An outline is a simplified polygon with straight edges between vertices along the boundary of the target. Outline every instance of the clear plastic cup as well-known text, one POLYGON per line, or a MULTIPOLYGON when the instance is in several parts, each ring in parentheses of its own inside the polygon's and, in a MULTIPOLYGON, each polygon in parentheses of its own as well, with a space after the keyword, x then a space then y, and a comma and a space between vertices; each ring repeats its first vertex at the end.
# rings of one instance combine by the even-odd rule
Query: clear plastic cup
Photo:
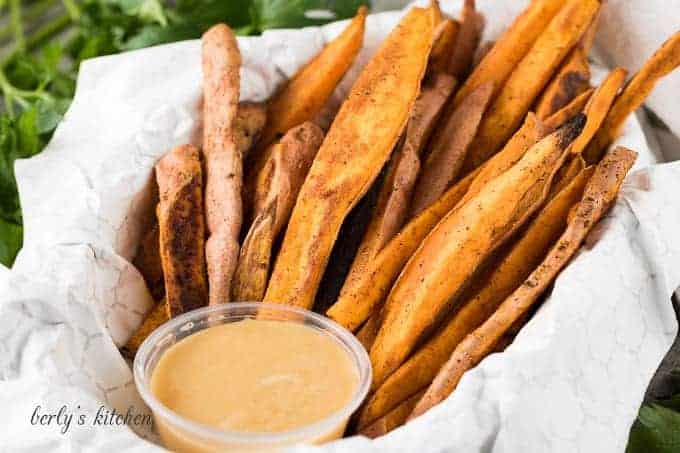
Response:
POLYGON ((135 383, 142 397, 154 414, 155 425, 166 447, 177 452, 244 451, 271 450, 301 443, 316 444, 336 439, 342 436, 350 416, 359 406, 368 392, 372 378, 369 357, 360 342, 348 331, 329 319, 304 309, 284 305, 255 302, 239 302, 201 308, 184 314, 167 322, 155 330, 142 344, 135 358, 133 366, 135 383), (249 433, 224 431, 192 421, 174 412, 160 402, 151 391, 151 376, 160 358, 166 350, 182 339, 194 333, 216 325, 238 321, 251 318, 292 322, 303 324, 324 334, 336 341, 347 353, 355 367, 360 380, 355 393, 347 405, 326 418, 307 426, 287 431, 272 433, 249 433))

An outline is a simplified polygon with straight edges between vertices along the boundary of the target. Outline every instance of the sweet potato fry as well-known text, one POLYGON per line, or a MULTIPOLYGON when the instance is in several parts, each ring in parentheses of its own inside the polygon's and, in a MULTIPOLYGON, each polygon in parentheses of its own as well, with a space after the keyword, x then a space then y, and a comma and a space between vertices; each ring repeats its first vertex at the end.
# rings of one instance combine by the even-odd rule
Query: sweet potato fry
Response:
POLYGON ((262 133, 258 144, 249 162, 259 171, 266 160, 265 151, 272 142, 292 128, 314 118, 321 109, 353 62, 362 46, 367 12, 366 7, 360 7, 356 15, 339 36, 330 42, 285 85, 269 102, 267 123, 262 133))
POLYGON ((593 94, 584 110, 587 117, 587 121, 583 130, 571 146, 572 153, 580 155, 584 150, 588 144, 596 134, 606 117, 618 93, 625 81, 626 75, 626 71, 621 68, 615 68, 606 78, 593 94))
POLYGON ((621 127, 626 118, 640 106, 651 92, 658 80, 671 72, 680 65, 680 32, 677 32, 670 38, 648 59, 640 70, 626 85, 622 93, 617 98, 602 125, 588 147, 583 153, 587 163, 594 163, 598 161, 606 149, 618 135, 621 127))
POLYGON ((445 216, 430 233, 407 263, 391 290, 383 309, 383 321, 370 353, 373 370, 373 389, 377 388, 409 355, 418 341, 447 311, 453 298, 458 296, 480 264, 518 228, 522 225, 545 200, 553 177, 566 156, 566 148, 580 132, 585 119, 582 115, 536 144, 511 168, 491 181, 475 196, 445 216))
POLYGON ((429 10, 432 17, 433 26, 435 27, 439 25, 444 19, 443 14, 441 10, 439 0, 431 0, 429 10))
POLYGON ((543 121, 542 123, 548 133, 553 131, 584 110, 591 97, 595 90, 594 88, 590 88, 578 96, 565 106, 543 121))
POLYGON ((376 206, 373 213, 346 279, 354 279, 357 274, 364 272, 368 263, 376 254, 401 228, 408 217, 409 205, 421 165, 420 158, 424 145, 428 140, 444 106, 455 86, 455 79, 445 73, 436 73, 426 80, 410 114, 404 137, 393 154, 386 176, 379 193, 376 206))
POLYGON ((380 323, 380 317, 378 312, 376 312, 365 322, 357 332, 356 335, 357 338, 367 351, 370 350, 371 347, 379 329, 380 323))
POLYGON ((475 68, 457 93, 454 102, 456 106, 475 89, 484 83, 493 82, 497 93, 500 90, 514 69, 530 50, 536 40, 546 28, 550 22, 564 4, 564 0, 536 0, 531 2, 528 7, 501 36, 493 47, 475 68))
POLYGON ((344 218, 369 188, 383 167, 408 121, 409 113, 417 97, 431 47, 433 27, 429 11, 419 8, 412 8, 378 50, 363 70, 335 119, 317 155, 299 194, 265 296, 265 300, 311 308, 326 264, 344 218))
POLYGON ((465 293, 461 306, 427 342, 388 378, 368 400, 360 412, 358 426, 360 427, 368 425, 414 393, 427 387, 460 341, 489 317, 503 300, 511 294, 526 278, 539 263, 564 230, 570 208, 579 201, 586 183, 592 174, 592 168, 583 171, 545 206, 506 255, 489 267, 465 293))
POLYGON ((159 201, 157 212, 159 227, 159 248, 164 278, 166 297, 169 309, 169 315, 173 317, 206 304, 208 299, 208 291, 206 281, 206 264, 204 252, 205 224, 203 214, 203 183, 201 163, 198 149, 191 145, 184 145, 176 148, 160 159, 156 166, 156 177, 159 188, 159 201))
POLYGON ((484 26, 484 17, 476 11, 475 4, 475 0, 465 0, 463 6, 460 21, 460 27, 454 48, 450 58, 448 71, 458 80, 465 80, 470 71, 475 51, 478 46, 484 26))
POLYGON ((392 285, 406 262, 411 256, 425 237, 432 229, 461 199, 467 191, 472 181, 479 172, 475 171, 458 182, 433 204, 407 224, 375 257, 363 273, 358 273, 346 280, 339 297, 333 306, 327 311, 326 315, 348 329, 354 331, 375 312, 383 301, 392 285))
POLYGON ((139 270, 154 300, 158 300, 163 297, 165 290, 163 280, 163 272, 161 262, 159 247, 159 231, 157 221, 150 230, 143 237, 136 255, 133 262, 134 266, 139 270))
POLYGON ((482 85, 471 93, 466 100, 462 102, 440 127, 434 135, 431 146, 431 150, 418 177, 414 190, 410 208, 410 217, 413 217, 421 212, 441 196, 458 176, 468 148, 474 137, 483 115, 489 103, 493 90, 493 83, 488 83, 482 85))
POLYGON ((599 220, 615 199, 625 176, 636 158, 636 153, 624 148, 619 148, 606 155, 587 184, 580 202, 575 206, 574 215, 570 217, 565 230, 538 267, 529 275, 522 285, 513 292, 484 323, 470 334, 458 345, 449 359, 440 371, 409 418, 418 416, 443 400, 454 390, 464 372, 475 366, 492 350, 499 339, 526 313, 577 251, 588 233, 599 220))
POLYGON ((255 143, 266 122, 266 109, 264 105, 258 103, 248 102, 242 102, 238 104, 237 115, 235 119, 235 128, 242 132, 236 136, 237 140, 236 147, 243 150, 245 156, 250 149, 253 143, 255 143))
POLYGON ((263 299, 269 273, 272 250, 275 240, 286 225, 300 189, 323 138, 323 131, 316 125, 310 122, 306 122, 287 132, 280 143, 276 144, 269 160, 258 176, 257 188, 255 195, 255 218, 242 246, 232 288, 233 300, 258 301, 263 299))
POLYGON ((590 88, 590 70, 588 62, 587 55, 580 46, 576 46, 569 54, 560 68, 544 90, 537 102, 535 112, 538 117, 543 120, 559 110, 570 102, 579 95, 590 88))
POLYGON ((129 359, 134 359, 137 351, 145 339, 158 327, 170 319, 168 312, 168 306, 164 298, 155 305, 147 315, 141 325, 133 334, 127 342, 121 349, 121 352, 123 356, 129 359))
POLYGON ((514 132, 536 98, 560 63, 569 51, 578 41, 592 21, 600 6, 599 0, 568 0, 564 7, 557 14, 514 70, 490 107, 481 124, 477 135, 468 153, 464 167, 468 171, 477 167, 497 151, 514 132))
POLYGON ((568 156, 564 163, 555 176, 552 186, 549 193, 548 200, 550 200, 567 185, 586 167, 585 162, 580 155, 571 155, 573 156, 568 156))
POLYGON ((437 26, 434 32, 433 45, 428 66, 428 73, 433 74, 440 73, 448 71, 449 61, 453 52, 459 30, 459 23, 451 19, 446 19, 437 26))
POLYGON ((373 439, 382 436, 404 424, 413 409, 424 393, 424 390, 410 397, 402 402, 389 412, 377 420, 369 426, 360 430, 359 434, 373 439))
POLYGON ((473 58, 473 63, 472 61, 473 68, 476 68, 491 50, 495 46, 496 42, 494 41, 485 41, 479 45, 477 49, 473 58))
POLYGON ((237 148, 241 139, 236 126, 240 88, 240 79, 239 75, 241 60, 238 45, 232 31, 223 23, 209 29, 203 36, 202 41, 203 49, 202 53, 204 86, 204 112, 203 149, 205 157, 206 179, 205 197, 206 201, 206 220, 208 235, 205 251, 210 289, 209 304, 229 302, 231 280, 237 262, 239 245, 239 236, 242 220, 242 152, 237 148))

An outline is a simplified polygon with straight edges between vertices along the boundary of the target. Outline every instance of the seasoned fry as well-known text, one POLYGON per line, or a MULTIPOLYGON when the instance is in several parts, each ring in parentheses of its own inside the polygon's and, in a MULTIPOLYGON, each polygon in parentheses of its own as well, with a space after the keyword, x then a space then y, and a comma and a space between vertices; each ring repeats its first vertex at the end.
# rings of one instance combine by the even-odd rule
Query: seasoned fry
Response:
POLYGON ((418 178, 411 201, 410 217, 416 216, 440 197, 458 176, 468 148, 474 137, 483 115, 489 103, 493 90, 493 83, 487 83, 472 92, 466 100, 462 102, 440 127, 433 139, 430 153, 425 162, 418 178))
POLYGON ((568 104, 543 121, 542 123, 548 133, 553 131, 584 110, 592 95, 596 90, 592 88, 587 90, 578 96, 568 104))
POLYGON ((488 53, 475 68, 457 93, 453 103, 457 105, 479 86, 488 82, 493 82, 497 93, 501 89, 518 63, 522 60, 532 47, 537 39, 564 4, 564 0, 534 0, 522 14, 516 18, 512 25, 507 29, 488 53))
POLYGON ((578 45, 570 53, 561 67, 543 91, 543 93, 537 102, 535 111, 537 116, 541 119, 545 119, 562 108, 579 95, 590 88, 590 70, 587 57, 587 53, 578 45))
POLYGON ((441 23, 444 19, 442 12, 440 7, 439 0, 431 0, 429 10, 432 17, 432 22, 435 27, 441 23))
POLYGON ((405 266, 385 302, 383 321, 370 353, 373 370, 373 389, 377 388, 409 355, 418 341, 449 308, 451 299, 458 295, 480 264, 519 227, 523 224, 543 202, 548 192, 552 178, 566 156, 565 149, 580 132, 586 119, 581 116, 536 144, 511 168, 490 182, 474 197, 445 216, 430 233, 405 266))
POLYGON ((663 44, 643 66, 637 74, 628 82, 620 96, 616 99, 603 124, 584 153, 584 157, 587 163, 594 163, 598 161, 606 149, 613 141, 619 133, 625 119, 641 105, 650 93, 659 79, 670 73, 680 65, 680 32, 677 32, 663 44))
POLYGON ((239 260, 232 287, 233 300, 258 301, 263 299, 269 273, 272 249, 275 240, 286 225, 300 189, 323 138, 323 131, 314 123, 306 122, 287 132, 280 143, 276 144, 269 160, 258 176, 257 188, 254 196, 255 218, 241 249, 239 260))
POLYGON ((606 78, 593 94, 584 110, 587 117, 587 121, 583 131, 570 147, 573 154, 581 154, 591 140, 596 134, 606 117, 619 91, 624 84, 627 72, 621 68, 615 68, 606 78))
POLYGON ((377 334, 380 324, 380 317, 378 312, 376 312, 366 321, 356 334, 357 338, 367 351, 369 350, 373 343, 377 334))
POLYGON ((475 0, 465 0, 463 6, 461 15, 460 26, 453 52, 451 56, 448 71, 458 80, 465 80, 470 71, 475 51, 478 46, 484 26, 484 17, 476 11, 475 4, 475 0))
POLYGON ((519 286, 539 263, 564 230, 570 208, 579 201, 586 183, 592 174, 592 168, 583 171, 546 205, 528 227, 526 231, 505 256, 491 266, 465 293, 461 307, 425 344, 387 379, 369 399, 361 410, 358 423, 359 427, 365 426, 384 414, 414 393, 427 387, 461 340, 489 317, 503 300, 519 286))
POLYGON ((241 61, 238 45, 232 31, 224 23, 211 27, 203 36, 202 41, 203 48, 202 52, 204 85, 204 113, 203 149, 205 157, 206 179, 206 219, 208 235, 205 252, 210 289, 209 304, 223 303, 230 301, 230 285, 238 256, 239 236, 242 220, 242 154, 237 145, 241 141, 236 125, 240 88, 240 78, 239 74, 241 61))
POLYGON ((369 438, 376 438, 386 434, 391 431, 404 424, 413 409, 424 393, 424 390, 410 397, 402 402, 389 412, 373 423, 369 426, 360 430, 359 434, 363 435, 369 438))
POLYGON ((157 212, 159 227, 159 247, 169 313, 173 317, 206 304, 208 297, 208 292, 205 275, 206 269, 204 250, 204 241, 205 225, 203 214, 203 183, 202 172, 198 149, 191 145, 184 145, 176 148, 164 156, 156 165, 156 177, 159 188, 159 202, 157 212))
POLYGON ((420 82, 425 71, 431 45, 433 27, 429 12, 420 8, 413 8, 384 42, 361 73, 335 119, 316 157, 297 199, 265 296, 265 300, 311 308, 324 270, 344 218, 370 187, 388 158, 408 120, 409 114, 419 92, 420 82))
POLYGON ((169 320, 168 306, 164 298, 155 305, 152 309, 146 316, 140 327, 134 332, 125 345, 120 349, 123 356, 129 359, 134 359, 137 351, 145 339, 158 327, 169 320))
POLYGON ((259 143, 250 161, 257 170, 263 166, 266 159, 265 151, 272 142, 292 128, 307 121, 311 121, 321 109, 353 62, 362 47, 367 13, 367 9, 363 6, 358 9, 357 14, 341 34, 330 42, 285 85, 273 98, 269 103, 267 124, 262 132, 259 143))
POLYGON ((409 418, 418 416, 443 400, 454 390, 464 372, 475 366, 491 351, 498 340, 521 318, 555 278, 576 252, 587 235, 613 202, 628 171, 635 161, 636 153, 620 146, 611 153, 607 154, 598 166, 586 187, 583 195, 568 223, 565 230, 542 262, 529 276, 521 286, 517 288, 481 326, 476 329, 460 343, 432 383, 409 418))
POLYGON ((477 49, 473 58, 473 68, 476 68, 491 50, 495 46, 496 42, 494 41, 486 41, 479 45, 477 49))
POLYGON ((550 200, 576 177, 580 172, 586 168, 585 162, 580 155, 571 155, 573 156, 568 156, 564 163, 555 176, 548 198, 550 200))
POLYGON ((430 57, 430 61, 428 65, 428 73, 433 74, 440 73, 448 71, 449 61, 453 52, 459 30, 459 23, 451 19, 446 19, 438 25, 434 32, 434 41, 430 57))
POLYGON ((156 223, 143 237, 136 255, 133 262, 134 266, 138 269, 144 280, 154 300, 158 300, 163 297, 165 290, 163 280, 163 273, 159 248, 159 231, 158 224, 156 223))
POLYGON ((253 143, 255 143, 266 122, 266 109, 262 104, 250 102, 240 102, 237 111, 237 115, 235 121, 235 125, 236 129, 243 132, 236 136, 237 141, 236 146, 238 149, 242 149, 245 155, 249 151, 253 143))
POLYGON ((534 44, 531 49, 514 70, 490 107, 481 124, 477 135, 468 153, 464 167, 468 171, 477 167, 495 153, 498 149, 514 132, 536 98, 556 68, 579 39, 592 21, 600 6, 599 0, 568 0, 534 44))
POLYGON ((434 203, 419 215, 410 221, 378 254, 374 259, 369 261, 369 265, 363 273, 357 273, 351 279, 347 279, 335 304, 327 311, 326 315, 349 330, 354 331, 380 306, 405 263, 411 256, 424 238, 432 229, 461 199, 467 191, 472 181, 479 172, 475 171, 456 184, 434 203))
POLYGON ((404 137, 393 154, 385 180, 382 185, 374 211, 361 243, 357 251, 346 280, 354 279, 359 274, 364 272, 368 263, 401 228, 408 217, 409 204, 420 168, 420 156, 445 104, 455 87, 455 79, 445 73, 437 73, 425 82, 411 112, 404 137))

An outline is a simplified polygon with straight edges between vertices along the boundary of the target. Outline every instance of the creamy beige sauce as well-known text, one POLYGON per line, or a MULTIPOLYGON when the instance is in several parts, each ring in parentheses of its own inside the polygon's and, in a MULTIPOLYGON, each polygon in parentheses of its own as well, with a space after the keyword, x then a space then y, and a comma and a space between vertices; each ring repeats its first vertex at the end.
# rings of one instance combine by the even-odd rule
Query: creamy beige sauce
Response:
POLYGON ((162 356, 152 374, 151 391, 162 403, 175 412, 191 420, 223 430, 243 432, 278 432, 302 427, 321 420, 345 406, 351 399, 359 384, 358 373, 349 356, 338 342, 310 327, 291 322, 260 320, 244 320, 211 327, 183 339, 168 349, 162 356))

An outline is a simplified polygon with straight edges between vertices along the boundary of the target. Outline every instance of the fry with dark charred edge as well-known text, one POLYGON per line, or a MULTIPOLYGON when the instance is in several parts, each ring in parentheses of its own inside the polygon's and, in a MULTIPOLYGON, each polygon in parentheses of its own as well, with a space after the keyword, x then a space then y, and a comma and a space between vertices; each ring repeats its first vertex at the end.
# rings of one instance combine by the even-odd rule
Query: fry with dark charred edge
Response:
POLYGON ((134 359, 137 351, 145 339, 157 328, 169 320, 168 309, 165 299, 163 299, 154 306, 146 316, 141 326, 137 329, 126 343, 121 349, 121 352, 123 356, 129 359, 134 359))
POLYGON ((377 420, 369 426, 360 430, 359 434, 373 439, 382 436, 404 424, 413 409, 424 393, 424 390, 403 401, 388 413, 377 420))
POLYGON ((455 87, 455 80, 447 74, 440 73, 426 79, 410 115, 405 134, 388 165, 388 171, 379 193, 377 203, 356 254, 346 280, 351 280, 366 270, 367 264, 402 227, 408 218, 409 204, 421 166, 420 155, 438 119, 442 109, 455 87))
POLYGON ((157 221, 150 230, 143 237, 135 257, 133 263, 142 276, 154 300, 158 300, 162 298, 165 292, 163 280, 163 273, 159 248, 159 232, 157 221))
POLYGON ((458 345, 449 359, 437 375, 409 418, 417 417, 450 395, 465 372, 475 366, 492 351, 495 345, 508 330, 526 313, 574 255, 587 235, 615 200, 623 180, 635 161, 636 153, 627 149, 620 147, 611 153, 607 154, 597 167, 592 177, 587 184, 582 197, 569 219, 566 229, 541 263, 529 276, 498 308, 484 323, 470 334, 458 345))
POLYGON ((583 131, 570 147, 573 154, 581 154, 600 128, 608 113, 619 91, 624 84, 627 72, 621 68, 617 68, 610 72, 606 79, 599 86, 590 99, 584 110, 587 117, 587 121, 583 131))
POLYGON ((239 261, 232 286, 233 300, 259 301, 263 299, 269 273, 272 250, 275 240, 286 225, 300 189, 323 138, 323 131, 316 125, 310 122, 306 122, 287 132, 280 142, 274 146, 274 150, 258 177, 254 196, 255 218, 241 249, 239 261))
POLYGON ((587 163, 594 163, 598 161, 606 149, 618 135, 625 119, 640 106, 651 92, 658 80, 671 72, 680 65, 680 32, 677 32, 661 46, 626 85, 623 91, 617 98, 602 125, 588 147, 584 152, 584 157, 587 163))
POLYGON ((387 38, 363 70, 335 119, 314 161, 296 202, 265 296, 266 301, 311 308, 322 276, 343 221, 351 209, 367 191, 383 167, 407 123, 410 111, 419 93, 420 83, 425 71, 432 41, 433 25, 429 11, 419 8, 412 8, 387 38))
POLYGON ((258 171, 266 160, 266 150, 271 143, 290 129, 314 118, 329 98, 353 62, 362 47, 367 13, 367 9, 362 6, 358 10, 356 15, 339 36, 330 42, 285 85, 270 101, 268 107, 268 119, 258 144, 249 160, 248 166, 258 171))
POLYGON ((450 57, 448 72, 454 76, 458 80, 465 80, 471 69, 474 54, 478 46, 484 26, 484 17, 476 11, 475 4, 475 0, 465 0, 463 6, 460 21, 460 26, 453 52, 450 57))
POLYGON ((500 37, 492 48, 475 68, 457 93, 453 103, 457 105, 479 86, 488 82, 493 82, 496 91, 500 90, 514 69, 529 51, 537 39, 564 4, 564 0, 536 0, 531 2, 527 8, 500 37))
POLYGON ((493 83, 487 83, 474 90, 456 109, 439 128, 432 141, 431 150, 418 176, 410 206, 410 217, 417 215, 439 198, 453 182, 457 179, 469 145, 472 141, 493 93, 493 83))
POLYGON ((577 96, 590 88, 590 69, 586 53, 582 47, 578 46, 571 51, 558 71, 546 87, 536 103, 535 113, 541 119, 545 119, 559 110, 573 100, 577 96))
POLYGON ((433 74, 447 72, 450 58, 454 48, 459 29, 459 25, 457 21, 450 19, 446 19, 437 26, 434 32, 433 45, 428 66, 428 73, 433 74))
POLYGON ((472 181, 479 172, 475 171, 456 184, 427 209, 408 223, 374 258, 363 273, 358 273, 346 280, 338 299, 325 314, 348 330, 354 331, 374 313, 379 308, 402 268, 421 242, 432 229, 461 199, 466 193, 472 181))
POLYGON ((468 153, 464 167, 467 172, 479 166, 498 150, 514 132, 536 98, 550 78, 556 68, 570 50, 578 41, 592 21, 600 6, 599 0, 569 0, 553 19, 512 73, 487 112, 480 126, 479 131, 468 153))
POLYGON ((239 246, 239 236, 242 220, 242 155, 238 148, 239 136, 236 123, 240 90, 240 72, 241 60, 237 42, 233 33, 224 23, 211 27, 203 36, 202 41, 203 88, 204 104, 203 148, 206 172, 205 207, 208 236, 205 252, 210 290, 209 299, 210 304, 224 303, 230 301, 230 284, 237 263, 239 246))
POLYGON ((199 150, 191 145, 184 145, 176 148, 159 160, 155 167, 160 199, 157 209, 159 229, 159 249, 164 279, 169 316, 173 317, 207 304, 208 296, 204 242, 205 226, 203 208, 203 178, 199 150))
POLYGON ((543 121, 542 123, 548 133, 552 132, 580 113, 582 113, 596 89, 590 88, 578 96, 568 104, 543 121))
POLYGON ((383 309, 383 321, 370 353, 373 370, 373 390, 377 388, 387 377, 403 363, 418 342, 450 308, 452 299, 458 296, 480 264, 520 227, 546 199, 552 178, 566 157, 566 148, 581 130, 586 119, 582 115, 535 145, 512 167, 485 185, 478 194, 445 216, 430 233, 407 263, 389 294, 383 309))
POLYGON ((575 178, 546 205, 506 255, 489 267, 465 292, 461 306, 426 343, 389 377, 367 401, 359 414, 358 423, 359 428, 368 425, 414 393, 427 387, 461 340, 490 316, 500 303, 516 289, 539 263, 564 230, 570 208, 577 203, 581 196, 586 183, 592 174, 592 168, 583 171, 575 178))

